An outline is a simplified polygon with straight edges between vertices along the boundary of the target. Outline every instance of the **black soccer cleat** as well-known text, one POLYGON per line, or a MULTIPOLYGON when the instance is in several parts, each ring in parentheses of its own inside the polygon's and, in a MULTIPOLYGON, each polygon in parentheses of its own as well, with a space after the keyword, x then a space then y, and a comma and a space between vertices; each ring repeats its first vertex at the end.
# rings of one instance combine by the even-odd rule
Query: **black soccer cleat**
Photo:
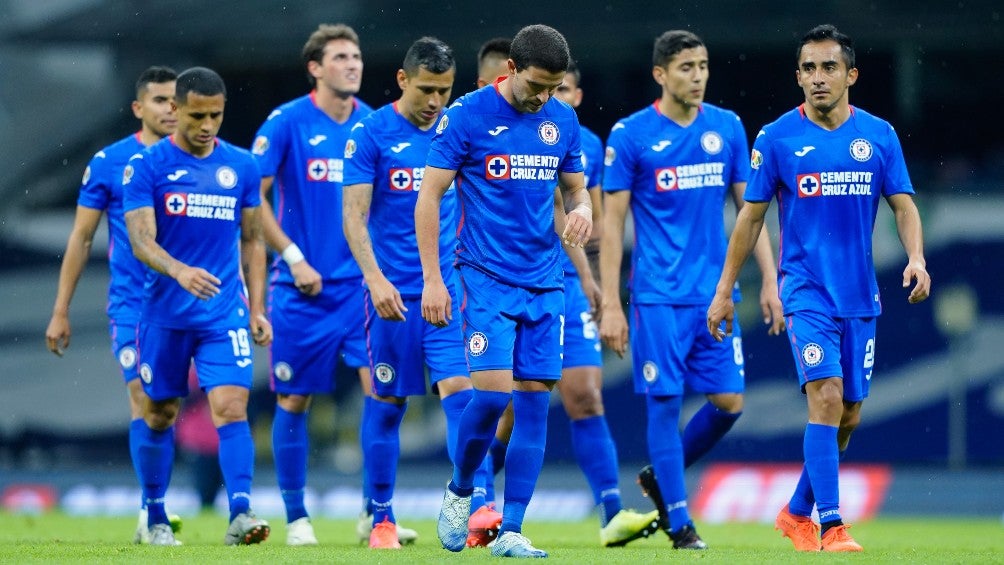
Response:
POLYGON ((708 548, 707 544, 700 538, 692 524, 688 524, 675 533, 669 533, 671 539, 673 543, 673 549, 703 550, 708 548))
POLYGON ((641 469, 638 475, 637 481, 642 491, 643 495, 650 498, 654 504, 659 514, 659 527, 668 533, 670 525, 668 512, 657 481, 654 469, 651 465, 647 465, 641 469))

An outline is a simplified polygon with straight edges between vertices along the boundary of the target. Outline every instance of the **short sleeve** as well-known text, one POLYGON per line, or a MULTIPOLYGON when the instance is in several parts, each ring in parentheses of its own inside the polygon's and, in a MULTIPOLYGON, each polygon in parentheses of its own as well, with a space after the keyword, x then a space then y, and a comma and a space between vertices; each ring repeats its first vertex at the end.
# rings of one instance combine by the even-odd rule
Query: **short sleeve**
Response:
POLYGON ((751 171, 750 178, 744 193, 744 200, 751 202, 768 202, 773 198, 778 182, 778 172, 775 157, 772 153, 769 135, 762 129, 756 139, 751 153, 750 162, 751 171))

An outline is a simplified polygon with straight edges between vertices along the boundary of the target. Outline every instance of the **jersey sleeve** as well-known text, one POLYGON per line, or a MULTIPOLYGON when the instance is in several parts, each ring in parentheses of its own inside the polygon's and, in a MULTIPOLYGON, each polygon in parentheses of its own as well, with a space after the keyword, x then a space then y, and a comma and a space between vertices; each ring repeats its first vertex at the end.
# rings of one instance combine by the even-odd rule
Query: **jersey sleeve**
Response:
POLYGON ((750 176, 751 160, 746 157, 750 155, 749 145, 747 141, 745 129, 741 120, 737 115, 734 115, 733 128, 733 149, 731 166, 733 174, 730 184, 748 182, 750 176))
POLYGON ((112 197, 111 184, 121 182, 121 178, 112 170, 104 151, 100 151, 93 156, 84 171, 77 201, 78 205, 98 210, 107 210, 112 197))
MULTIPOLYGON (((373 136, 372 127, 367 127, 362 121, 354 126, 346 143, 345 154, 345 164, 343 186, 358 184, 375 184, 376 170, 380 153, 379 148, 373 136)), ((364 120, 364 122, 372 123, 372 120, 364 120)))
POLYGON ((281 109, 275 109, 269 116, 259 129, 252 146, 252 153, 255 157, 262 177, 271 177, 276 175, 287 152, 289 141, 288 128, 284 127, 287 118, 283 114, 281 109))
POLYGON ((778 175, 775 157, 771 152, 769 135, 762 129, 754 142, 750 160, 751 174, 744 195, 744 200, 750 202, 769 202, 774 196, 775 189, 778 183, 778 175))
POLYGON ((626 125, 621 121, 613 126, 608 139, 604 157, 603 188, 604 192, 612 192, 631 189, 635 172, 636 157, 628 134, 626 125))
POLYGON ((260 184, 262 176, 258 162, 255 158, 249 157, 246 162, 244 175, 242 175, 243 185, 243 195, 241 208, 253 208, 261 205, 261 197, 260 184))
POLYGON ((470 146, 469 133, 465 123, 470 117, 470 112, 459 102, 455 102, 440 119, 436 127, 436 134, 432 141, 427 159, 428 166, 455 171, 459 169, 468 153, 470 146))
POLYGON ((882 181, 882 196, 889 196, 901 193, 911 194, 915 193, 909 176, 900 142, 896 133, 892 126, 888 126, 887 135, 888 143, 885 149, 886 153, 885 158, 886 164, 884 177, 882 181))
POLYGON ((583 136, 583 153, 585 157, 586 163, 587 188, 591 189, 603 185, 603 147, 602 142, 598 137, 593 139, 592 143, 586 144, 583 136))
POLYGON ((560 166, 560 171, 570 173, 584 172, 582 160, 582 143, 581 128, 577 118, 573 113, 571 137, 569 141, 568 150, 560 166))

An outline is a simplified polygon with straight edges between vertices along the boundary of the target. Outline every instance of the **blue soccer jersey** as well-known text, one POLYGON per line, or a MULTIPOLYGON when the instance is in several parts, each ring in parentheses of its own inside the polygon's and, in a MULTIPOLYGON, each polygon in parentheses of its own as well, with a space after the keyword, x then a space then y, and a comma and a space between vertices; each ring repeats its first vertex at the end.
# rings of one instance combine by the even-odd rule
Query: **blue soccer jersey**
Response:
POLYGON ((725 257, 728 241, 725 233, 723 207, 726 195, 732 184, 746 182, 749 174, 748 146, 742 124, 736 113, 703 103, 695 120, 688 126, 681 126, 660 112, 658 102, 616 123, 611 130, 606 150, 603 189, 607 192, 631 190, 630 206, 635 226, 635 243, 630 284, 633 303, 646 304, 707 305, 713 296, 725 257))
POLYGON ((744 197, 749 202, 765 202, 777 197, 781 236, 779 274, 779 293, 786 314, 803 310, 814 311, 836 317, 870 317, 880 313, 881 307, 872 254, 872 234, 880 196, 914 193, 898 138, 890 123, 852 106, 849 119, 834 131, 825 130, 808 119, 800 105, 763 128, 754 143, 751 160, 753 172, 744 197))
MULTIPOLYGON (((384 106, 366 117, 354 128, 345 150, 345 185, 372 184, 373 190, 368 224, 375 256, 386 277, 404 297, 421 297, 424 284, 415 231, 414 211, 425 168, 429 147, 435 134, 433 129, 422 131, 399 113, 395 103, 384 106)), ((454 276, 450 267, 456 247, 456 233, 458 217, 456 190, 451 186, 443 197, 440 209, 440 259, 444 280, 450 281, 454 276)))
POLYGON ((138 132, 106 147, 94 155, 85 170, 77 202, 81 206, 106 212, 109 232, 108 256, 110 273, 107 313, 110 319, 122 326, 134 325, 139 320, 143 286, 146 274, 146 266, 133 256, 124 217, 122 183, 123 171, 130 157, 145 149, 138 132))
MULTIPOLYGON (((603 165, 603 157, 604 149, 602 140, 594 133, 585 127, 581 127, 581 157, 584 169, 585 185, 588 190, 602 185, 603 165)), ((566 252, 561 254, 562 267, 566 277, 577 277, 577 271, 566 252)))
POLYGON ((205 329, 228 328, 246 324, 248 315, 239 262, 239 243, 242 209, 260 206, 260 172, 254 159, 248 151, 218 139, 211 154, 203 158, 198 158, 176 146, 170 137, 133 156, 125 170, 123 182, 125 212, 144 207, 152 207, 156 217, 157 243, 172 257, 188 265, 203 268, 221 280, 220 294, 208 300, 201 300, 180 286, 173 278, 148 269, 144 291, 142 318, 148 323, 175 329, 205 329))
POLYGON ((563 275, 559 260, 560 244, 554 229, 554 188, 561 172, 582 172, 579 123, 573 108, 556 99, 551 99, 536 113, 521 113, 511 106, 499 91, 497 82, 464 96, 452 105, 438 124, 428 157, 428 166, 456 171, 461 211, 458 233, 457 263, 478 269, 507 284, 528 289, 559 289, 563 287, 563 275))
MULTIPOLYGON (((356 98, 354 110, 346 122, 339 124, 317 107, 313 92, 280 106, 273 111, 258 131, 252 149, 264 177, 275 177, 273 188, 273 205, 280 227, 303 252, 311 266, 320 274, 324 282, 361 278, 361 274, 343 234, 341 222, 344 150, 351 128, 372 109, 356 98)), ((292 285, 293 281, 288 265, 277 256, 272 266, 272 281, 292 285)))

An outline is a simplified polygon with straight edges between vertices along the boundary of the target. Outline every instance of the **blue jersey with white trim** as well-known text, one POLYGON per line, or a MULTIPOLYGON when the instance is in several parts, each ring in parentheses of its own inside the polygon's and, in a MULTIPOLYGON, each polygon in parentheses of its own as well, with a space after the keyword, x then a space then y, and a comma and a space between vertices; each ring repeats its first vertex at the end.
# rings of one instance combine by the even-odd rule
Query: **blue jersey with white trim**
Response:
MULTIPOLYGON (((341 281, 361 278, 361 273, 344 237, 342 226, 342 192, 344 168, 344 151, 352 126, 373 110, 356 98, 354 111, 344 123, 336 123, 316 105, 314 91, 284 104, 273 110, 257 133, 252 150, 259 163, 263 177, 273 176, 273 207, 280 227, 303 252, 308 262, 321 276, 324 282, 341 281)), ((272 266, 272 279, 280 283, 294 284, 288 265, 277 256, 272 266)))
POLYGON ((457 186, 461 209, 458 233, 457 263, 469 265, 504 283, 528 289, 563 289, 563 273, 559 262, 560 242, 554 230, 554 188, 561 172, 582 172, 579 125, 574 109, 553 97, 536 113, 520 113, 506 101, 497 88, 501 80, 457 99, 440 120, 428 156, 428 166, 457 171, 457 186))
MULTIPOLYGON (((345 186, 356 184, 371 184, 373 188, 368 227, 375 257, 385 276, 404 297, 421 297, 424 283, 415 232, 414 211, 425 168, 429 147, 435 134, 435 129, 421 130, 399 113, 396 102, 384 106, 362 119, 353 130, 345 151, 345 186)), ((456 247, 456 232, 459 214, 455 187, 451 186, 443 197, 440 209, 440 259, 444 280, 448 281, 455 275, 450 267, 456 247)))
POLYGON ((872 317, 882 312, 872 253, 872 235, 880 196, 914 192, 897 135, 889 123, 853 106, 849 119, 834 131, 825 130, 808 119, 801 105, 763 128, 754 142, 751 160, 753 171, 744 199, 751 202, 766 202, 777 198, 781 235, 779 277, 780 297, 786 314, 803 310, 813 311, 837 317, 872 317))
MULTIPOLYGON (((604 148, 602 140, 594 133, 582 125, 580 129, 581 139, 581 157, 584 169, 585 185, 587 190, 602 185, 603 167, 603 158, 604 148)), ((577 277, 578 273, 567 253, 563 252, 561 255, 562 267, 566 277, 577 277)))
POLYGON ((660 112, 657 102, 616 123, 610 132, 605 157, 604 192, 631 191, 630 207, 634 221, 635 238, 630 285, 633 302, 647 304, 705 305, 711 302, 723 266, 728 242, 725 231, 723 210, 725 199, 733 184, 746 182, 749 175, 748 146, 741 121, 735 113, 709 104, 702 104, 695 120, 687 126, 681 126, 660 112))
POLYGON ((133 325, 139 320, 146 266, 133 255, 124 218, 122 185, 123 171, 130 157, 145 149, 137 132, 106 147, 94 155, 85 170, 81 183, 77 205, 106 212, 109 235, 108 255, 110 275, 107 311, 109 318, 122 325, 133 325))
POLYGON ((207 300, 197 298, 168 276, 147 268, 142 311, 144 321, 160 326, 181 329, 211 329, 236 327, 247 323, 247 305, 239 262, 242 209, 260 206, 260 172, 254 159, 248 151, 218 139, 210 156, 198 158, 176 146, 170 137, 133 156, 126 167, 123 178, 124 211, 152 206, 155 215, 157 232, 156 241, 172 257, 190 266, 203 268, 221 280, 220 294, 207 300))

